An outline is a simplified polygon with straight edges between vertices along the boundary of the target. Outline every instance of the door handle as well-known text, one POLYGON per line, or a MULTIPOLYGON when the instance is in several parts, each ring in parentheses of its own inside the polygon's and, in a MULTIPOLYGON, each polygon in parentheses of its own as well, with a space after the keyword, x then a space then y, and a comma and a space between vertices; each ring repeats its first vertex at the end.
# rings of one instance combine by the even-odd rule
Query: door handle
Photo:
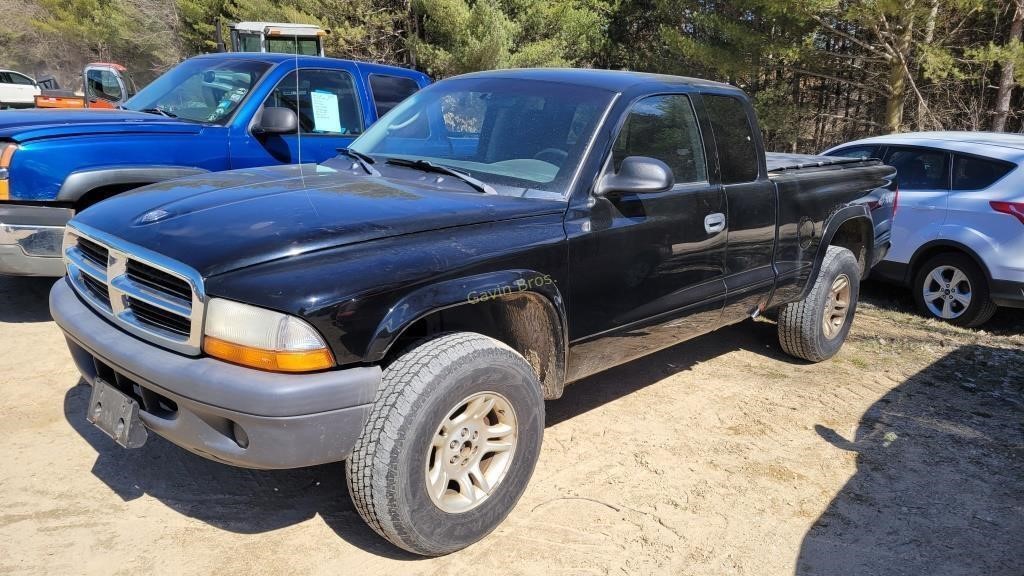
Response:
POLYGON ((704 220, 705 229, 708 234, 715 234, 724 230, 726 219, 724 214, 720 213, 714 213, 706 216, 704 220))

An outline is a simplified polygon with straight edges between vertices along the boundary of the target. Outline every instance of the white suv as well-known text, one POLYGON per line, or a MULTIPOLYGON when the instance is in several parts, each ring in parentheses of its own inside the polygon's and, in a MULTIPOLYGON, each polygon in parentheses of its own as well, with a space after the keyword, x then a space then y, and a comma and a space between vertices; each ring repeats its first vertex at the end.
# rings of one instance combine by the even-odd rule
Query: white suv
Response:
POLYGON ((990 319, 998 306, 1024 308, 1024 170, 1017 168, 1024 160, 1024 136, 999 133, 965 132, 927 132, 900 134, 858 140, 825 151, 826 155, 879 158, 898 169, 898 208, 893 221, 890 251, 874 269, 873 275, 910 286, 919 307, 925 313, 961 326, 975 327, 990 319))
POLYGON ((35 96, 40 94, 41 90, 33 79, 23 74, 13 71, 0 69, 0 109, 9 108, 21 108, 34 106, 35 96))

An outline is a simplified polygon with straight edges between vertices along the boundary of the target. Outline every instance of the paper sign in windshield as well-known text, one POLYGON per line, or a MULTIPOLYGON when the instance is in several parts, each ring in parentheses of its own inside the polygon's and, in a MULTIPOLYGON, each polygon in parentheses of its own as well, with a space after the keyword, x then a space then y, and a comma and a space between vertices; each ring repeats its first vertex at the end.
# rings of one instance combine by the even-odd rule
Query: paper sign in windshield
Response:
POLYGON ((314 130, 318 132, 340 133, 342 132, 339 113, 338 98, 336 94, 318 90, 311 93, 311 98, 314 121, 314 130))

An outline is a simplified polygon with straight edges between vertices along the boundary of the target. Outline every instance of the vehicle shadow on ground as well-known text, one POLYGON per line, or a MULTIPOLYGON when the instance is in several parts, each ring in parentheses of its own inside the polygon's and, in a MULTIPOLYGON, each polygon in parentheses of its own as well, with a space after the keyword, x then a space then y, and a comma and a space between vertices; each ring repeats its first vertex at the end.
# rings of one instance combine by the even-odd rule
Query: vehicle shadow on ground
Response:
POLYGON ((1024 516, 1019 512, 1024 491, 1024 427, 1021 423, 1024 400, 1024 351, 973 345, 960 347, 886 394, 865 412, 851 441, 827 427, 817 426, 818 435, 838 449, 857 452, 857 470, 804 537, 797 565, 796 575, 863 574, 1019 575, 1024 564, 1024 516))
MULTIPOLYGON (((342 463, 294 470, 274 471, 247 470, 220 464, 192 454, 151 433, 145 446, 136 450, 124 450, 84 419, 91 388, 82 381, 65 394, 64 415, 71 426, 98 453, 91 472, 123 500, 128 501, 147 495, 180 513, 221 529, 244 534, 261 533, 293 525, 318 516, 346 542, 372 553, 397 560, 415 560, 421 557, 406 553, 377 536, 361 519, 349 500, 342 463)), ((563 399, 548 404, 548 426, 584 413, 604 403, 654 383, 665 377, 732 350, 749 349, 773 358, 791 360, 778 349, 774 323, 744 323, 663 351, 580 382, 569 389, 563 399)))
POLYGON ((51 317, 49 312, 48 297, 50 289, 57 279, 52 278, 17 277, 0 275, 0 323, 26 323, 50 321, 51 317))

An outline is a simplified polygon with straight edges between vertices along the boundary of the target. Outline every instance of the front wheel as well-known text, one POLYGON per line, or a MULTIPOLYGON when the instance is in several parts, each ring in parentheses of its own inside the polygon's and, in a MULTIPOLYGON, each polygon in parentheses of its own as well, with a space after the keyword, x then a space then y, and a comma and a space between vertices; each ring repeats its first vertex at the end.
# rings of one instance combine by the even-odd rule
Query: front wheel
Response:
POLYGON ((829 246, 811 291, 803 300, 785 305, 778 313, 778 331, 780 343, 784 351, 793 356, 813 362, 818 362, 831 358, 840 350, 851 328, 859 296, 860 267, 851 250, 835 246, 829 246))
POLYGON ((502 522, 523 494, 538 459, 544 428, 544 404, 540 384, 531 366, 521 355, 497 340, 475 333, 451 333, 429 340, 398 357, 384 372, 382 383, 367 421, 346 467, 349 490, 357 511, 375 531, 399 547, 420 555, 437 556, 461 549, 484 537, 502 522))
POLYGON ((991 319, 998 308, 990 298, 989 289, 984 273, 970 257, 961 253, 949 252, 932 257, 921 266, 916 275, 914 285, 915 300, 920 310, 931 317, 964 327, 977 327, 991 319))

